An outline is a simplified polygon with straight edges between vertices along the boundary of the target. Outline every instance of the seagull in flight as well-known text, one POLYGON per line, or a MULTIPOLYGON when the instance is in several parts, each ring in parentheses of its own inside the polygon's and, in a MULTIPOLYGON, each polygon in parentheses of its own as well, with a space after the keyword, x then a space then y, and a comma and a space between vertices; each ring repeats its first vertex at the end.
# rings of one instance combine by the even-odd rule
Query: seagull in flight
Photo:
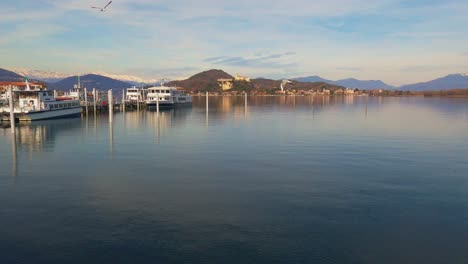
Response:
POLYGON ((101 12, 105 12, 107 8, 112 2, 113 1, 109 1, 104 7, 94 7, 94 6, 91 8, 95 9, 99 9, 101 12))

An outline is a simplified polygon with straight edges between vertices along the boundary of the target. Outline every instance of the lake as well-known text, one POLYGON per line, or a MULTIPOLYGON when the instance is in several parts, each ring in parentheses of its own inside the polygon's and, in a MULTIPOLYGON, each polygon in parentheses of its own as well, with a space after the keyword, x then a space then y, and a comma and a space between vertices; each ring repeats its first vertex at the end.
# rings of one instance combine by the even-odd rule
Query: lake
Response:
POLYGON ((405 97, 276 97, 249 97, 246 104, 244 97, 210 97, 207 112, 205 97, 194 97, 193 107, 161 111, 131 111, 114 114, 114 120, 110 125, 107 114, 79 118, 18 124, 15 140, 7 123, 0 130, 0 263, 350 263, 468 263, 468 99, 405 97))

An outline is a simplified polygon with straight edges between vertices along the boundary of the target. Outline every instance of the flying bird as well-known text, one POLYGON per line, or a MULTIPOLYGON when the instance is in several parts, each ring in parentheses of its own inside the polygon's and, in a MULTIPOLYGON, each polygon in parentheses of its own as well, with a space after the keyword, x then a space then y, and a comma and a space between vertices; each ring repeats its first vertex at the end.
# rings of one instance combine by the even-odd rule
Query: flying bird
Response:
POLYGON ((94 6, 91 8, 95 9, 99 9, 101 12, 105 12, 107 8, 112 2, 113 1, 109 1, 104 7, 94 7, 94 6))
POLYGON ((280 86, 282 92, 284 92, 285 86, 288 84, 292 84, 294 83, 289 80, 285 80, 287 79, 283 80, 280 86))

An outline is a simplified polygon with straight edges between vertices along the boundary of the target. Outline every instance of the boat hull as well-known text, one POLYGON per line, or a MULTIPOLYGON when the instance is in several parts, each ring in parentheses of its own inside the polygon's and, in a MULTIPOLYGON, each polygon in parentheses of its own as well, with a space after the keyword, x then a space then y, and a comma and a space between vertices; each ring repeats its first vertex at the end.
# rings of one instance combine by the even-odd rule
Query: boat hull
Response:
MULTIPOLYGON (((159 108, 170 108, 174 107, 175 104, 172 102, 159 102, 159 108)), ((150 101, 152 102, 146 102, 146 105, 149 107, 157 107, 157 102, 150 101)))
MULTIPOLYGON (((169 108, 185 106, 191 106, 192 104, 192 102, 191 101, 185 102, 164 101, 160 101, 159 103, 159 107, 162 108, 169 108)), ((149 107, 157 107, 157 101, 146 101, 146 105, 149 107)))
MULTIPOLYGON (((64 118, 79 117, 81 113, 81 107, 73 107, 75 108, 60 109, 56 110, 42 111, 23 113, 15 113, 15 119, 22 121, 36 121, 40 120, 59 119, 64 118)), ((3 113, 2 118, 3 121, 10 121, 10 113, 3 113)))

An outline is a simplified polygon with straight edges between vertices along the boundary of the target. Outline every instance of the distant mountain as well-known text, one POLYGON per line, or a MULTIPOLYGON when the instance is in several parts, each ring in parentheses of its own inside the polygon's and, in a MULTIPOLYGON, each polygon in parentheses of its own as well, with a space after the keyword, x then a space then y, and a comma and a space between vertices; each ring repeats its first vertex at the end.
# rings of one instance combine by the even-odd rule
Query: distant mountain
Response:
POLYGON ((175 86, 182 87, 188 90, 195 91, 214 91, 219 89, 218 79, 231 79, 234 77, 223 71, 214 69, 199 73, 185 80, 173 81, 166 84, 170 86, 175 86))
POLYGON ((144 84, 157 84, 166 82, 170 81, 170 80, 163 78, 158 79, 152 78, 144 78, 132 75, 117 74, 113 74, 102 72, 94 72, 90 74, 92 74, 99 75, 110 78, 118 80, 135 85, 135 86, 139 86, 143 83, 144 84))
MULTIPOLYGON (((80 77, 81 87, 91 89, 95 88, 100 90, 115 89, 118 91, 121 89, 125 89, 131 87, 131 84, 100 75, 91 74, 87 74, 80 77)), ((48 86, 50 90, 54 89, 58 90, 67 91, 73 88, 76 83, 77 85, 77 76, 71 76, 73 77, 68 77, 60 81, 55 83, 50 83, 48 86)))
POLYGON ((322 78, 318 76, 311 76, 307 77, 303 77, 291 79, 300 82, 322 82, 330 84, 342 86, 348 88, 356 88, 364 90, 379 89, 394 89, 394 87, 383 82, 379 80, 360 80, 352 78, 344 79, 335 81, 322 78))
POLYGON ((65 78, 71 76, 72 74, 63 73, 51 71, 34 70, 22 68, 14 68, 10 70, 22 76, 27 76, 28 78, 37 80, 49 83, 54 83, 64 79, 65 78))
POLYGON ((440 90, 459 89, 468 88, 468 74, 452 74, 447 76, 433 80, 428 82, 424 82, 402 86, 397 89, 407 91, 421 91, 436 90, 440 90))
POLYGON ((359 80, 351 78, 340 80, 334 82, 334 84, 343 86, 347 88, 356 88, 364 90, 379 89, 386 89, 388 90, 393 89, 396 87, 387 84, 379 80, 359 80))
POLYGON ((302 77, 290 79, 300 82, 321 82, 328 83, 332 83, 335 81, 325 79, 318 76, 311 76, 307 77, 302 77))
POLYGON ((9 82, 16 81, 23 81, 24 79, 24 77, 14 72, 3 69, 0 68, 0 82, 5 81, 9 82))
MULTIPOLYGON (((61 72, 49 71, 38 70, 21 68, 12 68, 11 71, 23 76, 27 76, 31 79, 39 80, 50 83, 54 83, 62 80, 68 77, 72 77, 78 74, 73 74, 61 72)), ((132 75, 124 74, 115 74, 103 72, 91 72, 93 73, 79 74, 82 75, 91 74, 98 75, 125 82, 138 86, 142 84, 155 84, 170 81, 167 79, 144 78, 132 75)))

